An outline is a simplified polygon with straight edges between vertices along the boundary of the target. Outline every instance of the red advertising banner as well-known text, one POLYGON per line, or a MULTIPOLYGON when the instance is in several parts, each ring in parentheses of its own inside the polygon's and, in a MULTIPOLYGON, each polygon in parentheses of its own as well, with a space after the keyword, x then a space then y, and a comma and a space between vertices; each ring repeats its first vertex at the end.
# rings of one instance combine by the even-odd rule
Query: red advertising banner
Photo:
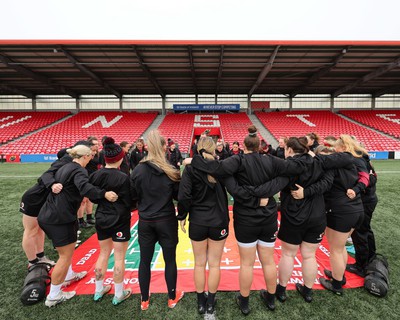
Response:
POLYGON ((20 162, 20 156, 18 155, 6 155, 5 160, 6 158, 6 162, 20 162))

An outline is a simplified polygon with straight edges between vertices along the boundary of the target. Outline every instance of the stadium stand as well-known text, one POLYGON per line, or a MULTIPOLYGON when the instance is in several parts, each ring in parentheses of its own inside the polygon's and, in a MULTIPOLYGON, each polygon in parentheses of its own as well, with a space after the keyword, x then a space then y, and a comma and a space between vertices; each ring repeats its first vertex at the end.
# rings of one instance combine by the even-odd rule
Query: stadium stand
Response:
POLYGON ((178 143, 179 149, 182 153, 189 153, 190 149, 191 142, 193 134, 194 120, 195 114, 167 114, 158 129, 160 130, 160 132, 166 139, 170 138, 176 143, 178 143))
POLYGON ((356 121, 373 128, 384 133, 395 137, 400 139, 400 111, 396 110, 340 110, 340 113, 356 121))
POLYGON ((325 136, 332 135, 337 137, 341 134, 349 134, 354 136, 366 146, 367 150, 372 151, 389 151, 400 150, 400 141, 389 138, 374 131, 365 128, 346 120, 339 116, 329 111, 300 111, 284 112, 276 112, 264 113, 256 112, 257 116, 263 124, 271 133, 276 138, 283 136, 299 136, 304 135, 310 132, 315 132, 323 139, 325 136))
MULTIPOLYGON (((223 140, 231 145, 235 141, 239 141, 241 148, 243 148, 242 144, 245 137, 248 133, 247 128, 253 123, 249 118, 246 113, 238 113, 236 114, 219 114, 219 117, 222 135, 223 140)), ((259 135, 260 139, 263 138, 259 135)))
POLYGON ((0 112, 0 143, 3 144, 7 142, 22 136, 53 123, 69 115, 69 112, 0 112))
POLYGON ((157 116, 157 112, 147 113, 97 111, 95 112, 80 112, 62 122, 18 141, 9 143, 0 147, 0 154, 52 154, 56 153, 62 148, 70 146, 79 140, 85 139, 91 135, 95 136, 99 139, 106 135, 111 136, 118 142, 124 140, 132 142, 139 138, 143 133, 151 124, 157 116))

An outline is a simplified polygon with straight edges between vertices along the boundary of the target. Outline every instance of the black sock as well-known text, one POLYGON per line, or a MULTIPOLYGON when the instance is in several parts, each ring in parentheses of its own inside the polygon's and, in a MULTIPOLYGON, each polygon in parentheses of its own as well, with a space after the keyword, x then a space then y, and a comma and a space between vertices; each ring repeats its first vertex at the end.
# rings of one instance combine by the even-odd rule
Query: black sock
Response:
POLYGON ((88 220, 92 219, 92 214, 87 214, 86 217, 87 221, 88 220))
POLYGON ((44 257, 44 252, 41 252, 36 254, 37 258, 39 258, 39 259, 44 257))
POLYGON ((243 307, 248 307, 249 301, 249 296, 245 297, 240 294, 239 296, 240 304, 243 307))
POLYGON ((332 279, 332 285, 334 289, 338 290, 342 289, 342 280, 340 280, 340 281, 333 278, 332 279))
POLYGON ((311 294, 312 288, 308 288, 308 287, 304 285, 303 288, 303 293, 306 295, 308 295, 310 292, 311 294))
POLYGON ((201 292, 201 293, 196 292, 197 296, 197 300, 199 305, 204 305, 206 301, 206 299, 205 292, 201 292))
POLYGON ((275 301, 275 293, 270 293, 267 291, 266 295, 266 299, 268 303, 272 303, 272 305, 275 301))
POLYGON ((79 223, 84 223, 84 218, 83 217, 78 219, 79 221, 79 223))
POLYGON ((284 293, 285 293, 286 289, 287 288, 281 285, 279 283, 276 288, 276 294, 280 295, 284 293))
POLYGON ((207 303, 211 305, 214 305, 216 293, 212 293, 208 292, 208 294, 207 303))
POLYGON ((39 262, 39 260, 40 259, 36 258, 32 260, 29 260, 30 265, 31 264, 35 264, 39 262))

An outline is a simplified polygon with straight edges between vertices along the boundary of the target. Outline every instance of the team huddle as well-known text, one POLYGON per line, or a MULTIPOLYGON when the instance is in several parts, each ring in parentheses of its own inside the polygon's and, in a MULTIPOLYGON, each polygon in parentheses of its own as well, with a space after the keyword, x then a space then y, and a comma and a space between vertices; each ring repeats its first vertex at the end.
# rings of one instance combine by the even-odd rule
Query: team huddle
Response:
POLYGON ((79 209, 91 202, 97 204, 94 221, 89 215, 86 221, 95 225, 101 252, 95 266, 94 301, 100 301, 113 287, 104 284, 108 260, 113 249, 115 262, 113 274, 115 292, 112 302, 116 306, 131 297, 131 288, 124 288, 125 257, 130 237, 131 210, 138 208, 138 237, 140 249, 139 280, 142 312, 150 308, 151 263, 156 243, 160 243, 165 264, 165 279, 168 291, 168 307, 173 309, 185 294, 176 287, 177 281, 176 249, 178 242, 178 226, 186 233, 186 219, 190 221, 188 232, 195 258, 194 281, 197 297, 197 309, 200 314, 213 314, 216 307, 216 296, 220 279, 220 261, 229 231, 228 192, 234 199, 233 211, 234 231, 240 255, 239 290, 235 298, 240 310, 245 315, 250 313, 249 297, 256 254, 261 262, 266 287, 260 291, 261 299, 269 310, 275 310, 275 300, 286 302, 286 287, 292 274, 295 257, 299 249, 302 257, 303 284, 297 283, 295 288, 307 303, 313 302, 312 288, 317 276, 316 251, 325 234, 330 247, 330 270, 324 270, 326 278, 318 278, 322 286, 337 295, 342 295, 346 270, 365 277, 365 269, 376 253, 374 236, 370 224, 377 201, 375 185, 376 175, 365 149, 359 142, 349 135, 325 138, 325 145, 320 145, 316 134, 280 139, 278 148, 274 150, 258 137, 257 129, 250 125, 241 150, 237 141, 231 150, 225 150, 225 144, 210 137, 205 130, 193 148, 193 157, 184 160, 174 142, 163 137, 156 131, 149 132, 146 149, 142 139, 138 140, 134 149, 128 154, 129 146, 125 141, 119 145, 111 138, 104 138, 99 171, 87 172, 98 149, 98 139, 81 140, 66 150, 22 197, 20 210, 23 214, 24 235, 23 247, 30 264, 47 263, 54 265, 50 290, 44 305, 51 307, 72 298, 76 292, 61 289, 86 276, 87 272, 73 272, 71 265, 79 228, 86 224, 79 209), (56 264, 44 255, 44 233, 50 238, 60 256, 56 264), (351 235, 356 251, 356 264, 347 264, 346 241, 351 235), (274 258, 275 239, 281 239, 282 255, 277 268, 274 258), (279 193, 281 220, 278 230, 278 206, 274 196, 279 193), (179 167, 185 165, 182 175, 179 167))

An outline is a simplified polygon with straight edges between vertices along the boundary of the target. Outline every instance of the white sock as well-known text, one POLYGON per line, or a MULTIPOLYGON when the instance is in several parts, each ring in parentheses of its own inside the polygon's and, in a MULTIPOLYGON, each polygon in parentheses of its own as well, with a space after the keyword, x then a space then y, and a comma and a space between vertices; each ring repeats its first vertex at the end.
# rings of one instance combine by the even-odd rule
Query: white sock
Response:
POLYGON ((56 285, 51 284, 49 295, 50 300, 51 299, 54 299, 59 293, 61 290, 61 288, 62 284, 56 285))
POLYGON ((97 292, 101 292, 102 291, 104 287, 103 282, 103 280, 96 280, 95 285, 96 285, 96 289, 95 291, 97 292))
POLYGON ((65 279, 68 280, 69 280, 74 277, 75 272, 72 270, 72 265, 70 265, 65 279))
POLYGON ((114 287, 115 291, 115 297, 120 298, 123 296, 123 291, 124 283, 122 282, 120 283, 115 283, 114 287))

